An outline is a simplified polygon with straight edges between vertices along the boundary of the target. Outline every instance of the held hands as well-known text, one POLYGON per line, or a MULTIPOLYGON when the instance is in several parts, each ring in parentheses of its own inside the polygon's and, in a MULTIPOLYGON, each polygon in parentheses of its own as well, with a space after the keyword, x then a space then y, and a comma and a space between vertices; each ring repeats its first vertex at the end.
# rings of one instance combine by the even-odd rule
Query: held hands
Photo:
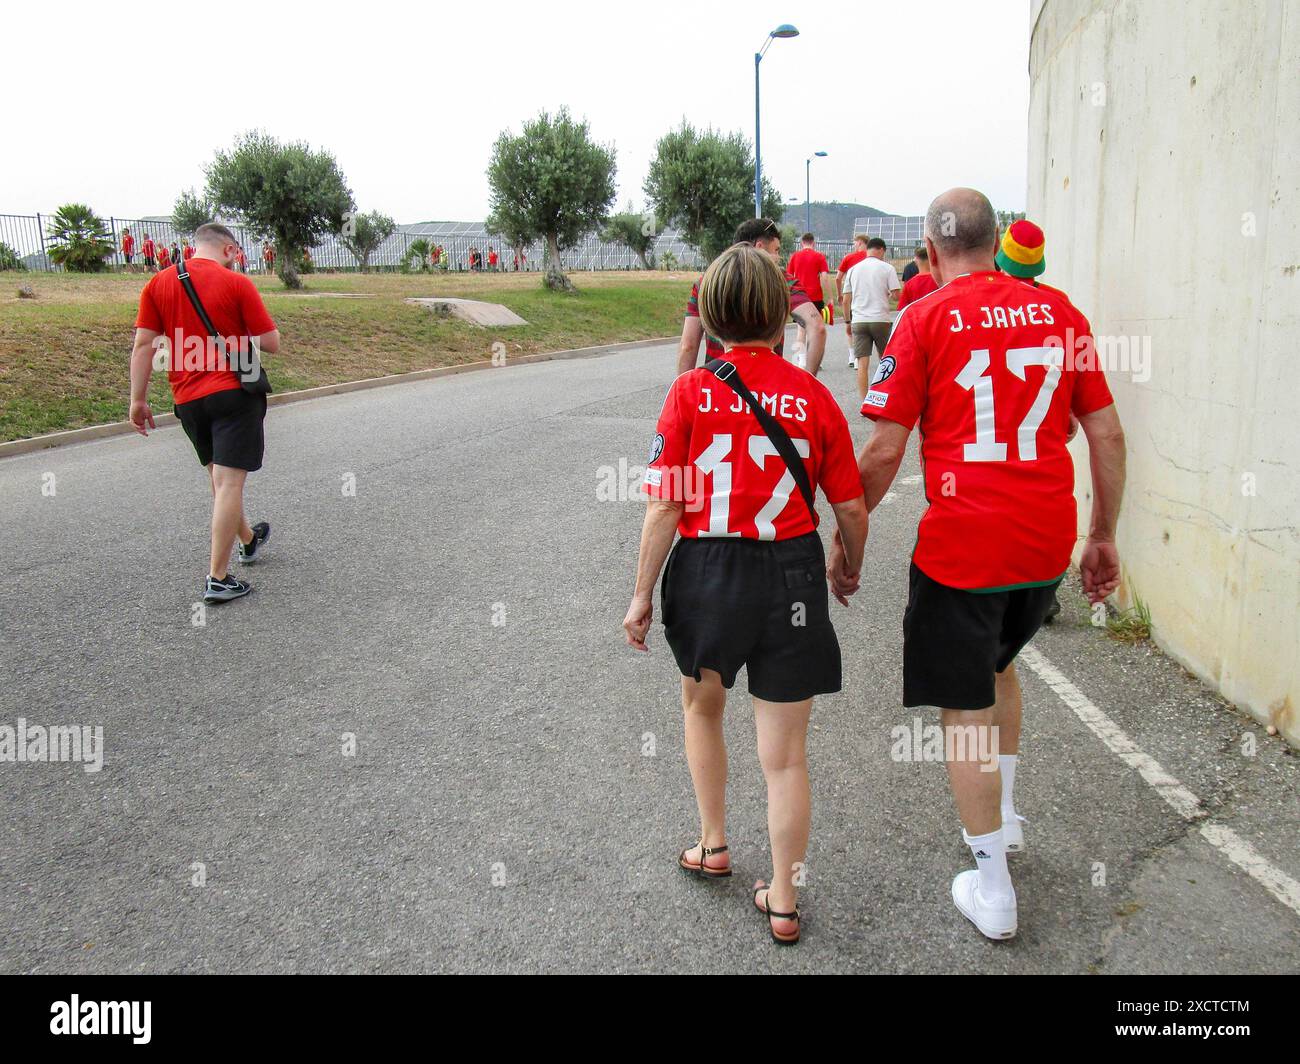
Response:
POLYGON ((147 400, 132 400, 130 404, 129 419, 139 434, 147 437, 149 429, 156 429, 153 413, 147 400))
POLYGON ((860 587, 860 571, 849 571, 838 528, 833 535, 832 549, 827 563, 827 577, 833 595, 841 605, 848 607, 848 597, 854 594, 860 587))
POLYGON ((1100 540, 1089 537, 1082 551, 1080 562, 1083 590, 1090 603, 1095 604, 1101 602, 1117 588, 1120 580, 1120 569, 1118 551, 1113 540, 1100 540))
POLYGON ((633 648, 643 652, 648 651, 646 639, 653 617, 652 601, 649 596, 634 596, 629 607, 623 625, 626 635, 627 644, 633 648))

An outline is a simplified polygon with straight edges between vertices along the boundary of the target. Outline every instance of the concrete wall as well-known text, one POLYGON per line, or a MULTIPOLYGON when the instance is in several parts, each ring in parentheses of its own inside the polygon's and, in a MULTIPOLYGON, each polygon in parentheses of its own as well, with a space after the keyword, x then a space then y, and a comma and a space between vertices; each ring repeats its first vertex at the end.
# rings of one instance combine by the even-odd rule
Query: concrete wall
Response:
MULTIPOLYGON (((1164 649, 1232 700, 1300 745, 1296 658, 1300 655, 1300 106, 1300 0, 1033 0, 1031 18, 1028 216, 1046 229, 1047 282, 1067 290, 1099 334, 1134 337, 1150 347, 1150 377, 1111 370, 1110 380, 1129 441, 1129 480, 1118 540, 1127 575, 1121 605, 1138 596, 1150 606, 1156 638, 1164 649)), ((1081 531, 1086 528, 1090 494, 1085 443, 1075 442, 1081 531)))

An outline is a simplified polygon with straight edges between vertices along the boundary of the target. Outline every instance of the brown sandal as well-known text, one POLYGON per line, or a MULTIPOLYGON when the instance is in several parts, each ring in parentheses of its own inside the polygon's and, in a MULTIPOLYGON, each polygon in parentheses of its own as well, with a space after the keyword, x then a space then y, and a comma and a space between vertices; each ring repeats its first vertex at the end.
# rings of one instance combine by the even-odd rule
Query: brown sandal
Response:
POLYGON ((801 932, 797 929, 792 935, 778 933, 772 925, 772 919, 779 919, 800 921, 800 914, 797 908, 792 913, 785 913, 773 912, 770 908, 770 885, 759 880, 753 889, 753 901, 755 908, 767 918, 769 931, 774 942, 780 945, 794 945, 799 941, 801 932), (764 904, 760 906, 757 899, 757 894, 762 890, 768 890, 769 894, 764 900, 764 904))
POLYGON ((700 845, 702 850, 700 862, 696 864, 686 861, 686 854, 692 847, 685 848, 679 855, 678 861, 679 867, 688 872, 706 878, 714 879, 730 877, 733 873, 730 865, 722 869, 709 868, 704 863, 708 856, 727 852, 729 848, 725 845, 711 848, 702 846, 702 840, 695 845, 700 845))

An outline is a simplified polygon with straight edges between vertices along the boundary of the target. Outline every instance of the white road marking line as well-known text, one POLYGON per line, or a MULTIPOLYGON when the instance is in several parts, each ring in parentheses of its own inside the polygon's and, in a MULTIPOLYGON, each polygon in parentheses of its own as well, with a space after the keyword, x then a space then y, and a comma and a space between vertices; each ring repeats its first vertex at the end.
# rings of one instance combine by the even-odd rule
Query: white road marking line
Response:
MULTIPOLYGON (((1019 659, 1038 675, 1103 743, 1146 780, 1175 812, 1190 822, 1203 817, 1207 814, 1200 799, 1132 741, 1124 731, 1090 700, 1034 647, 1028 646, 1021 651, 1019 659)), ((1300 915, 1300 883, 1274 866, 1249 843, 1229 828, 1213 823, 1204 823, 1200 829, 1201 836, 1260 884, 1282 903, 1300 915)))

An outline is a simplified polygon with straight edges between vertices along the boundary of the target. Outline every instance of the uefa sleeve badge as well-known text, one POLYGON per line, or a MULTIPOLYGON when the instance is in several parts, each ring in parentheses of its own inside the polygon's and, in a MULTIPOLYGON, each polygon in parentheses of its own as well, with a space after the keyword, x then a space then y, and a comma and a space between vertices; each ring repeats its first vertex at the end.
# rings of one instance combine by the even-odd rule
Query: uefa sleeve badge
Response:
POLYGON ((661 455, 664 449, 665 444, 665 440, 662 433, 657 433, 654 438, 650 451, 649 458, 649 464, 653 464, 661 455))
POLYGON ((886 355, 881 360, 878 366, 877 370, 870 383, 874 385, 881 383, 888 379, 894 371, 896 366, 895 358, 886 355))

